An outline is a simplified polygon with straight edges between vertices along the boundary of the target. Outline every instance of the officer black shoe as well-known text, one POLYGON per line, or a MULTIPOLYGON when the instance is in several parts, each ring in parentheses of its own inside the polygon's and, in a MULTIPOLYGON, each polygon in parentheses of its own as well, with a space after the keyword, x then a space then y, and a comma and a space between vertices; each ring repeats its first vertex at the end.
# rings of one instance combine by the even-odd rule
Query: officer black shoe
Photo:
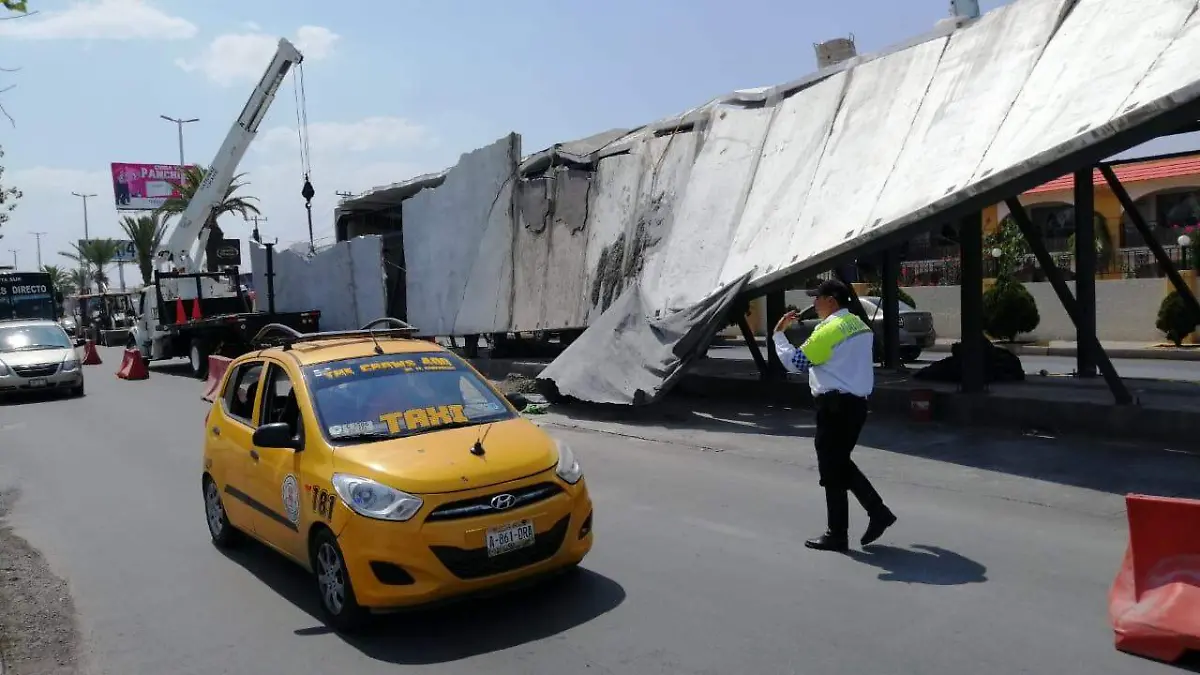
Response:
POLYGON ((848 550, 848 541, 846 536, 837 536, 827 531, 826 533, 816 538, 807 540, 804 545, 808 548, 816 550, 844 552, 848 550))
POLYGON ((875 542, 883 535, 886 530, 897 522, 897 517, 889 510, 886 509, 878 514, 871 516, 866 530, 861 539, 861 544, 865 546, 875 542))

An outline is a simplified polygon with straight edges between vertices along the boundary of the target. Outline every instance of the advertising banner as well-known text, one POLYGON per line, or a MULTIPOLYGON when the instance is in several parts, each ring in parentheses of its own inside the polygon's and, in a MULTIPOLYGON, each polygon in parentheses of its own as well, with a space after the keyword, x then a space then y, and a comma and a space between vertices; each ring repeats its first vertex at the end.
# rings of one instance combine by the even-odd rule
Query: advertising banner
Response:
POLYGON ((183 167, 175 165, 120 163, 112 163, 111 168, 114 190, 115 204, 118 211, 130 211, 153 210, 159 208, 168 198, 180 196, 176 184, 183 182, 183 167))
MULTIPOLYGON (((112 263, 132 263, 136 262, 136 250, 132 241, 127 239, 117 239, 113 240, 118 244, 118 254, 113 258, 112 263)), ((77 244, 81 249, 87 240, 80 239, 77 244)))
POLYGON ((213 255, 221 267, 232 266, 240 266, 241 262, 241 243, 240 239, 224 239, 214 248, 213 255))

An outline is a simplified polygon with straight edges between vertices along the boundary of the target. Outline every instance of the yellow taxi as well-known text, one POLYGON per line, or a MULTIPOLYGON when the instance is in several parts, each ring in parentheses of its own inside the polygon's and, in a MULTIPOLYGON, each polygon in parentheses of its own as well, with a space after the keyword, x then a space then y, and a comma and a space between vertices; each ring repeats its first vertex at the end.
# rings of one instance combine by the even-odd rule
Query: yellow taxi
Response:
POLYGON ((522 416, 514 405, 464 360, 432 342, 386 333, 358 332, 302 335, 231 361, 206 418, 202 486, 209 532, 218 548, 234 544, 242 534, 257 539, 314 573, 325 620, 337 630, 354 629, 371 613, 446 600, 577 566, 593 546, 592 507, 583 473, 570 448, 522 416))

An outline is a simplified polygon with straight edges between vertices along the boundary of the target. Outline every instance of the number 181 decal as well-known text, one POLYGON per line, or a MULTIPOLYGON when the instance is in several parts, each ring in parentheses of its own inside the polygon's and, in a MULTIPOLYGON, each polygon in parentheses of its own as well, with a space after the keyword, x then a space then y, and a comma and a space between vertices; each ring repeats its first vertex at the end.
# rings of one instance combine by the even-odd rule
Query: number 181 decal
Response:
POLYGON ((308 485, 305 490, 310 494, 312 510, 320 517, 328 521, 332 519, 334 509, 336 500, 336 495, 328 490, 315 485, 308 485))

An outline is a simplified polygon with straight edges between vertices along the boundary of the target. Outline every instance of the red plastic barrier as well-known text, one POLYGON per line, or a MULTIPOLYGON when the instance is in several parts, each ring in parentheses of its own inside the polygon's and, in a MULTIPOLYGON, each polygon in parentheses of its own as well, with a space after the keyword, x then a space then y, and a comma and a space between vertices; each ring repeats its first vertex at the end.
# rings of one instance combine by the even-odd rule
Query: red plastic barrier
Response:
POLYGON ((125 349, 122 362, 117 372, 117 377, 121 379, 132 380, 144 380, 149 378, 149 372, 141 353, 138 349, 125 349))
POLYGON ((1176 662, 1189 650, 1200 650, 1200 501, 1129 494, 1126 498, 1129 527, 1129 542, 1123 563, 1115 579, 1109 596, 1110 614, 1117 649, 1166 662, 1176 662))
POLYGON ((82 365, 99 365, 103 363, 98 353, 95 342, 89 339, 85 342, 84 351, 84 356, 82 360, 82 365))
POLYGON ((212 402, 232 359, 228 357, 218 356, 208 356, 208 371, 204 394, 202 395, 202 399, 208 402, 212 402))

